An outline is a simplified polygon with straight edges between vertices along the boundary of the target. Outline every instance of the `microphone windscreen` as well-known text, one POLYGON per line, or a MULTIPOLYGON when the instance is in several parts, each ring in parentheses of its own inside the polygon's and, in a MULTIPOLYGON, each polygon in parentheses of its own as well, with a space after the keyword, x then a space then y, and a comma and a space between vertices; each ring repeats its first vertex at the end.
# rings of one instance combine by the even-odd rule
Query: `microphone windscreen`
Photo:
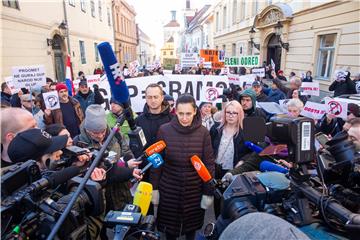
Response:
POLYGON ((245 146, 247 147, 254 152, 258 153, 262 152, 263 148, 261 148, 261 147, 257 145, 252 143, 253 142, 245 141, 245 146))
POLYGON ((133 154, 131 153, 126 153, 123 158, 123 160, 127 162, 128 161, 134 158, 133 154))
POLYGON ((205 182, 211 181, 212 177, 208 170, 204 164, 201 160, 197 155, 195 155, 191 157, 191 162, 193 166, 202 180, 205 182))
POLYGON ((136 191, 134 197, 133 204, 137 206, 141 209, 141 214, 145 217, 147 213, 151 202, 152 197, 153 185, 147 182, 140 182, 136 189, 136 191))
POLYGON ((56 187, 61 184, 66 182, 72 178, 76 176, 80 173, 80 168, 75 166, 71 166, 55 172, 48 177, 49 184, 50 188, 52 188, 56 187))
POLYGON ((165 141, 161 140, 157 142, 148 147, 145 151, 145 154, 148 156, 150 156, 155 153, 159 153, 165 149, 166 147, 165 141))
POLYGON ((286 174, 289 170, 285 168, 271 162, 267 161, 262 161, 260 164, 260 170, 261 172, 270 171, 274 171, 286 174))
POLYGON ((127 103, 129 99, 129 91, 124 79, 122 72, 120 68, 120 65, 117 60, 111 46, 108 42, 103 42, 97 45, 98 51, 102 60, 103 64, 111 90, 113 96, 115 100, 121 103, 127 103))
POLYGON ((157 168, 163 164, 164 162, 160 154, 156 153, 153 154, 146 159, 151 163, 152 163, 152 167, 157 168))

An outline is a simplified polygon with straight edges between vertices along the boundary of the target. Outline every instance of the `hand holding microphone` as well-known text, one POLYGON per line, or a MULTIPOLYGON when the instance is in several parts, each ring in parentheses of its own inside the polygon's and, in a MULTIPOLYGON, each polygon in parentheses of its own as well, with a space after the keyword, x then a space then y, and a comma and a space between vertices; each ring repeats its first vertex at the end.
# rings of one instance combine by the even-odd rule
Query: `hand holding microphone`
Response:
MULTIPOLYGON (((164 162, 160 154, 156 153, 154 153, 154 154, 148 157, 147 159, 149 162, 144 168, 140 170, 139 175, 142 175, 151 167, 157 168, 161 166, 164 162)), ((134 183, 138 180, 134 178, 130 180, 132 181, 130 182, 134 183)))

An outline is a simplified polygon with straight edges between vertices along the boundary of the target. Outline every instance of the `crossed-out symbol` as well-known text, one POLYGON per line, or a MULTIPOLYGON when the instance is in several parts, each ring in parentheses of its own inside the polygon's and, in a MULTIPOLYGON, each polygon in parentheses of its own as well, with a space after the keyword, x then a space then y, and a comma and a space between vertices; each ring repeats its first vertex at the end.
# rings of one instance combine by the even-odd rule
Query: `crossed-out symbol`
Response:
POLYGON ((216 88, 210 88, 206 90, 206 92, 205 96, 207 100, 212 101, 216 100, 218 97, 218 92, 216 88))
POLYGON ((330 101, 328 104, 330 108, 330 113, 336 115, 340 115, 342 111, 341 103, 340 105, 338 102, 334 101, 330 101))

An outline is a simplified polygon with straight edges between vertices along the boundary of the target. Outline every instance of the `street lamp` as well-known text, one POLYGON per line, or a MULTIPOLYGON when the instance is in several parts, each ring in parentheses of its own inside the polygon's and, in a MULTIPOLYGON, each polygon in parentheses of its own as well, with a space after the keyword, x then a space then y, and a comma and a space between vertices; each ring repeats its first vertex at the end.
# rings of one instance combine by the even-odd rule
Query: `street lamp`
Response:
POLYGON ((281 47, 287 50, 288 52, 289 48, 289 43, 284 43, 281 39, 282 32, 283 26, 279 20, 276 25, 274 27, 275 35, 277 36, 280 43, 281 47))
POLYGON ((258 50, 260 50, 260 44, 256 44, 254 41, 254 37, 256 32, 253 26, 252 26, 249 32, 250 40, 251 45, 257 49, 258 50))

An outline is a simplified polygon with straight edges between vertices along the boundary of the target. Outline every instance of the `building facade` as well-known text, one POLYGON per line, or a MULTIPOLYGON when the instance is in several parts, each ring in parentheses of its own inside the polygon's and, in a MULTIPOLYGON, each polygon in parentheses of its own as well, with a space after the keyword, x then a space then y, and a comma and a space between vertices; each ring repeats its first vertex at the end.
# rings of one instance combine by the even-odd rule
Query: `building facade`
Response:
POLYGON ((137 55, 136 48, 138 44, 137 27, 135 20, 136 13, 134 8, 130 5, 124 0, 113 0, 113 13, 114 25, 115 47, 115 52, 120 63, 122 64, 131 62, 137 59, 137 55))
POLYGON ((169 40, 172 38, 173 43, 175 51, 175 55, 178 56, 179 56, 180 52, 180 24, 177 22, 176 17, 176 11, 171 11, 171 19, 163 28, 163 32, 164 36, 163 40, 164 40, 164 47, 166 47, 165 45, 167 45, 169 40))
POLYGON ((156 59, 156 47, 152 40, 151 40, 149 36, 147 36, 139 27, 138 29, 138 33, 139 43, 137 47, 137 58, 141 66, 149 64, 152 64, 156 59))
POLYGON ((333 79, 334 70, 342 68, 348 70, 354 75, 360 71, 360 42, 359 27, 360 1, 299 1, 293 0, 269 1, 222 0, 217 2, 214 8, 214 18, 215 26, 214 43, 216 48, 225 50, 227 56, 258 54, 261 60, 270 64, 272 59, 278 69, 282 69, 287 76, 293 71, 298 76, 308 70, 312 71, 314 79, 319 81, 322 90, 327 90, 333 79), (253 27, 253 34, 249 34, 253 27))
POLYGON ((173 36, 172 38, 171 36, 170 38, 164 45, 161 49, 160 55, 161 59, 161 63, 165 69, 173 69, 176 63, 180 62, 179 61, 176 51, 176 49, 173 36))
POLYGON ((94 69, 101 66, 101 62, 96 47, 99 42, 107 41, 113 45, 114 39, 111 15, 111 1, 81 1, 67 0, 65 1, 31 2, 27 1, 2 1, 1 12, 2 49, 1 53, 2 65, 0 74, 2 78, 12 75, 11 70, 11 66, 44 65, 48 77, 61 81, 65 81, 65 70, 66 56, 70 55, 74 76, 78 71, 82 71, 86 74, 92 74, 94 69), (97 32, 92 30, 97 28, 97 32))

